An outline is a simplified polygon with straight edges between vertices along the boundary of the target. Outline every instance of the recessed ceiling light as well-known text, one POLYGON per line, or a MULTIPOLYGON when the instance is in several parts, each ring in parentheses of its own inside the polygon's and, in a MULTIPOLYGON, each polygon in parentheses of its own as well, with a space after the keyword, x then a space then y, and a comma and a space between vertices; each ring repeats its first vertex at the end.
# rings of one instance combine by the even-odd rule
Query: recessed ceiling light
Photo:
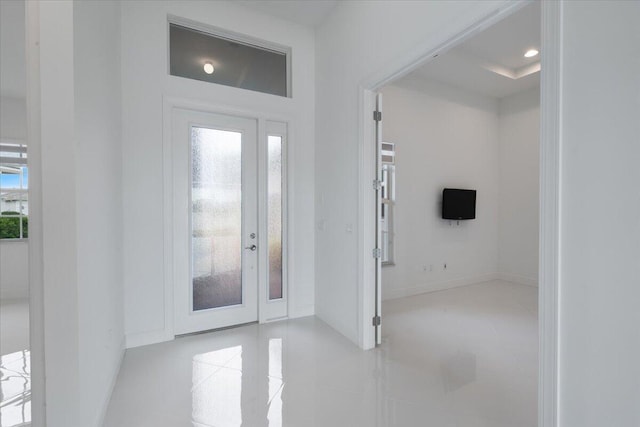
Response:
POLYGON ((524 57, 529 58, 531 58, 537 56, 539 53, 539 51, 535 49, 529 49, 524 55, 524 57))
POLYGON ((205 73, 210 74, 212 74, 215 70, 213 64, 210 62, 206 62, 204 65, 204 69, 205 73))

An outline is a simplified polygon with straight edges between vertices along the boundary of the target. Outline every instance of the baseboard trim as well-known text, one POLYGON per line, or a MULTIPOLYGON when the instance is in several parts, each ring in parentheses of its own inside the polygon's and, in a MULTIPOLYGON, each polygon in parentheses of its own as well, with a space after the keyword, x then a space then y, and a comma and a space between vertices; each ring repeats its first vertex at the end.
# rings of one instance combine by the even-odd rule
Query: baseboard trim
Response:
POLYGON ((96 426, 100 426, 104 425, 106 418, 107 413, 110 403, 117 381, 123 362, 126 349, 125 346, 126 341, 126 337, 123 336, 120 344, 118 361, 115 366, 115 370, 110 382, 106 396, 104 400, 101 408, 96 419, 96 426))
POLYGON ((501 272, 496 274, 497 275, 497 279, 519 284, 534 287, 538 287, 538 279, 534 278, 507 273, 501 272))
POLYGON ((315 306, 312 304, 310 304, 299 308, 295 310, 291 310, 291 312, 288 317, 290 319, 312 316, 315 314, 315 306))
POLYGON ((174 335, 169 335, 165 329, 136 333, 131 333, 126 335, 126 347, 127 349, 170 341, 174 339, 174 335))
MULTIPOLYGON (((501 280, 517 284, 534 287, 538 287, 538 280, 533 278, 506 273, 499 272, 440 282, 436 282, 410 287, 395 289, 388 291, 383 296, 383 301, 396 299, 444 290, 481 283, 494 280, 501 280)), ((384 283, 383 285, 383 294, 384 292, 384 283)))
MULTIPOLYGON (((170 334, 165 329, 159 329, 150 331, 134 333, 130 333, 126 335, 126 349, 129 349, 154 344, 171 341, 174 339, 174 335, 170 334)), ((308 305, 295 310, 290 316, 276 319, 270 319, 269 322, 273 321, 298 318, 302 317, 313 316, 315 313, 315 307, 312 305, 308 305)))
POLYGON ((483 274, 485 275, 473 276, 440 282, 434 282, 421 285, 391 290, 384 294, 384 283, 383 286, 383 301, 418 295, 426 293, 435 292, 489 281, 498 279, 498 275, 495 273, 483 274))

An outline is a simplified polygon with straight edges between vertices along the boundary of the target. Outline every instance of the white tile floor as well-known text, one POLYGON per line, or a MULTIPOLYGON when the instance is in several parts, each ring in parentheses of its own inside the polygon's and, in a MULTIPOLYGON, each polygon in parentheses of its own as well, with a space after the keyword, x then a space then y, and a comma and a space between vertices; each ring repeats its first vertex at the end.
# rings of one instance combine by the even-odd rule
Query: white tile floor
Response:
POLYGON ((29 304, 28 299, 16 299, 14 300, 2 300, 0 303, 0 354, 4 355, 22 350, 29 349, 29 304))
POLYGON ((214 333, 183 338, 172 342, 130 350, 126 355, 107 415, 106 427, 219 426, 339 426, 536 427, 537 369, 537 289, 496 281, 386 302, 384 306, 384 344, 376 350, 363 352, 315 317, 262 325, 253 325, 214 333))
POLYGON ((23 350, 21 351, 3 355, 0 360, 0 426, 5 427, 26 427, 30 425, 31 419, 31 389, 30 366, 30 350, 23 350))
POLYGON ((30 370, 29 333, 29 309, 28 300, 3 300, 0 305, 0 427, 25 427, 31 424, 31 393, 30 370))

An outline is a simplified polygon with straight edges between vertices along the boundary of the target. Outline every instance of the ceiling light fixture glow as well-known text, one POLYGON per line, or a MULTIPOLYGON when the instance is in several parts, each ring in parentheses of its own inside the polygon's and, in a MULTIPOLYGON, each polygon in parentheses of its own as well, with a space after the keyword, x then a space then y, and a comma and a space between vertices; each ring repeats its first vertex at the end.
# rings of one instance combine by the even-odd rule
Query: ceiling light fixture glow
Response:
POLYGON ((215 70, 213 64, 210 62, 206 62, 204 65, 204 69, 205 73, 210 74, 212 74, 215 70))
POLYGON ((531 58, 537 56, 539 53, 539 51, 535 49, 529 49, 524 55, 524 57, 529 58, 531 58))

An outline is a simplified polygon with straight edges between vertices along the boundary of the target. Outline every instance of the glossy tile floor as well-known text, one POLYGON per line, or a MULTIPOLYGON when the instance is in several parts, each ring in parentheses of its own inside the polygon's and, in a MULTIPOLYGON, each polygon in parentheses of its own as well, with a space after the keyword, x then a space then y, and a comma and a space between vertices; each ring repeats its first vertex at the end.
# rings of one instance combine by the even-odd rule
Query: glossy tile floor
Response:
POLYGON ((0 361, 0 426, 5 427, 25 427, 30 425, 31 417, 31 394, 30 371, 30 354, 29 350, 24 350, 18 352, 2 355, 0 361))
POLYGON ((30 353, 29 348, 29 311, 28 300, 4 300, 0 304, 0 427, 24 427, 30 425, 31 417, 30 353))
POLYGON ((379 349, 363 352, 315 317, 262 325, 254 325, 179 339, 172 342, 127 351, 104 425, 109 427, 180 426, 271 426, 350 426, 519 427, 536 426, 537 372, 537 288, 496 281, 386 302, 384 306, 384 343, 379 349))
POLYGON ((14 300, 4 300, 0 301, 0 354, 4 355, 24 350, 29 348, 29 304, 27 299, 16 299, 14 300))

